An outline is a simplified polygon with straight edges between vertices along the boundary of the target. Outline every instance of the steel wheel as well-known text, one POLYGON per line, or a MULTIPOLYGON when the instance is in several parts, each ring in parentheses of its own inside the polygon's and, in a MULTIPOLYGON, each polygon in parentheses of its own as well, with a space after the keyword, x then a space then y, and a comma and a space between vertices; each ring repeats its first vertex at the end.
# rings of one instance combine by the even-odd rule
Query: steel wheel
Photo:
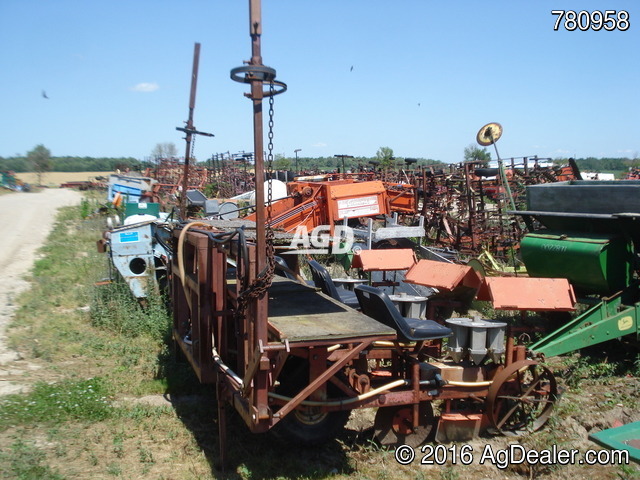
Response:
POLYGON ((406 405, 378 408, 375 419, 374 426, 374 434, 379 443, 384 446, 397 446, 402 444, 417 447, 426 441, 432 433, 434 425, 434 419, 433 410, 430 402, 422 402, 419 407, 419 426, 413 430, 412 425, 413 405, 406 405))
POLYGON ((538 430, 548 421, 557 397, 557 385, 553 373, 545 366, 531 360, 523 360, 512 364, 496 375, 490 388, 485 403, 486 413, 490 422, 494 429, 505 435, 515 436, 538 430))

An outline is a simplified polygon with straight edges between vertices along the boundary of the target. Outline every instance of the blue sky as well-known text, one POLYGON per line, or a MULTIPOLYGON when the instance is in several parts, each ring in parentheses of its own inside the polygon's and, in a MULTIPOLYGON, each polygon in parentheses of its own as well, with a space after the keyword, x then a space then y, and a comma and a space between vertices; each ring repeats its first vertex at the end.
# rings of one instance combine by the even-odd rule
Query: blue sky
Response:
MULTIPOLYGON (((457 163, 481 126, 499 121, 505 130, 498 145, 501 156, 580 157, 638 157, 640 150, 640 1, 496 0, 492 1, 374 0, 263 0, 263 60, 290 89, 275 99, 275 153, 290 156, 299 148, 301 157, 341 154, 373 157, 380 146, 389 146, 398 157, 421 157, 457 163), (605 9, 628 10, 631 26, 628 31, 555 31, 551 10, 601 10, 605 9)), ((202 43, 195 120, 197 129, 214 133, 215 138, 197 138, 194 155, 202 161, 214 153, 252 149, 252 112, 246 86, 230 81, 229 71, 250 58, 248 0, 132 0, 90 1, 0 0, 0 156, 22 155, 42 143, 56 156, 131 157, 144 159, 159 142, 174 142, 182 155, 185 142, 175 128, 186 122, 194 42, 202 43)))

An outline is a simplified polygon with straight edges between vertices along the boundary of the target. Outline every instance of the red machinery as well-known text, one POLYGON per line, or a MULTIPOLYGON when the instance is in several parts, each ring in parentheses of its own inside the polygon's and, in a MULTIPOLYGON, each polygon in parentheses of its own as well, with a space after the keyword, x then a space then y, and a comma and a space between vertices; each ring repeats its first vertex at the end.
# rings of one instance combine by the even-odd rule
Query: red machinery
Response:
MULTIPOLYGON (((439 441, 468 439, 488 427, 500 432, 515 434, 540 428, 548 419, 558 394, 553 374, 544 366, 525 358, 525 348, 508 339, 505 350, 501 336, 488 340, 500 325, 484 320, 459 319, 450 325, 456 332, 449 340, 446 358, 441 339, 451 334, 446 327, 436 327, 441 333, 430 339, 412 341, 405 332, 343 305, 309 286, 261 272, 258 266, 259 251, 256 243, 246 240, 241 229, 228 232, 217 231, 198 221, 174 232, 173 288, 174 338, 202 382, 217 385, 221 446, 225 445, 225 408, 231 404, 254 433, 274 429, 295 442, 310 444, 330 439, 346 423, 351 409, 378 408, 375 424, 376 433, 382 444, 419 444, 429 439, 437 425, 439 441), (431 405, 439 401, 441 414, 437 423, 431 405), (482 335, 478 346, 471 345, 473 335, 482 335)), ((377 319, 379 307, 366 312, 377 319)), ((435 322, 425 320, 424 325, 434 326, 435 322)))
MULTIPOLYGON (((467 439, 488 425, 501 432, 516 433, 539 428, 547 421, 557 395, 555 380, 548 368, 525 358, 525 349, 508 340, 505 351, 499 331, 502 326, 465 318, 450 324, 451 329, 427 319, 408 328, 400 327, 398 315, 372 287, 356 287, 365 314, 349 308, 306 284, 274 277, 275 261, 269 231, 271 225, 297 225, 317 215, 312 222, 333 223, 342 219, 389 213, 394 205, 409 209, 414 197, 401 189, 392 194, 381 182, 297 182, 281 209, 274 204, 267 215, 262 181, 256 184, 256 240, 246 239, 244 229, 215 230, 205 222, 195 222, 174 230, 172 269, 173 337, 203 383, 216 383, 222 463, 226 444, 226 408, 231 404, 253 433, 273 429, 294 440, 310 444, 332 437, 346 422, 351 409, 378 408, 375 425, 378 439, 384 444, 420 444, 429 438, 435 424, 431 402, 440 401, 439 440, 459 439, 461 429, 467 439), (451 335, 450 342, 451 361, 443 356, 442 339, 451 335)), ((286 91, 286 85, 275 79, 275 70, 263 65, 260 52, 261 18, 259 0, 250 0, 252 56, 248 64, 231 70, 231 78, 250 85, 254 117, 255 178, 264 178, 262 100, 268 96, 271 115, 274 95, 286 91)), ((273 153, 269 131, 269 158, 273 153)))
MULTIPOLYGON (((405 184, 386 184, 381 181, 357 181, 351 177, 328 181, 295 181, 287 184, 288 192, 287 198, 276 201, 271 205, 271 214, 270 227, 282 229, 288 232, 294 231, 299 226, 304 226, 310 231, 318 225, 333 225, 346 219, 367 217, 381 215, 389 215, 393 212, 412 214, 416 214, 416 191, 414 186, 405 184)), ((249 220, 256 220, 256 213, 245 217, 249 220)))

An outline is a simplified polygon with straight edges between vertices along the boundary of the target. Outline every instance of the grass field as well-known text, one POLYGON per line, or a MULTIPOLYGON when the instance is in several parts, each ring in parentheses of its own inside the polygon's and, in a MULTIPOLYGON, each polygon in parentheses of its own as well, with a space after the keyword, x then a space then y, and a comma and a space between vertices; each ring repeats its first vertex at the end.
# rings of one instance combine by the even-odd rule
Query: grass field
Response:
POLYGON ((502 478, 507 480, 573 478, 620 480, 638 478, 640 471, 635 465, 613 465, 590 467, 583 465, 511 465, 504 469, 478 463, 479 453, 487 443, 496 448, 505 448, 514 441, 534 450, 557 445, 561 448, 597 448, 585 438, 589 431, 608 427, 613 419, 637 419, 640 406, 638 379, 640 363, 634 365, 632 357, 611 358, 573 356, 556 360, 555 369, 566 390, 551 423, 538 433, 519 439, 500 437, 480 438, 469 443, 477 454, 472 465, 453 464, 450 459, 443 465, 420 465, 421 453, 411 465, 398 465, 393 452, 381 449, 373 440, 366 420, 360 412, 337 439, 311 449, 276 441, 270 434, 252 434, 230 408, 228 451, 230 465, 224 476, 218 468, 219 451, 215 396, 211 387, 200 385, 188 365, 173 356, 167 342, 170 318, 159 299, 153 299, 146 310, 140 309, 122 283, 94 286, 108 274, 107 257, 96 252, 95 243, 106 221, 100 217, 84 215, 98 200, 88 200, 83 206, 62 209, 58 221, 32 272, 33 288, 19 299, 20 307, 9 333, 10 344, 22 357, 15 369, 23 372, 15 378, 27 386, 27 393, 0 398, 0 479, 202 479, 225 478, 248 480, 286 479, 439 480, 502 478))

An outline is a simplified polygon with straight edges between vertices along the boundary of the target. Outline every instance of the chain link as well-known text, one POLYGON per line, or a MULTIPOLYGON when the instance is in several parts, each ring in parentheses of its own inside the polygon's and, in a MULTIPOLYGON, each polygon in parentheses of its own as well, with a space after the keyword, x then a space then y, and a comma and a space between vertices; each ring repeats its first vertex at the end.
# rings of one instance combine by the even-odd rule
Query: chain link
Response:
POLYGON ((273 80, 270 84, 268 133, 267 158, 267 204, 266 227, 265 235, 267 264, 264 271, 260 272, 258 276, 247 289, 240 293, 238 300, 237 316, 243 315, 250 299, 259 297, 266 293, 270 287, 275 273, 275 260, 274 233, 272 227, 272 209, 273 191, 272 187, 273 165, 273 157, 274 96, 275 90, 273 80))
MULTIPOLYGON (((192 133, 191 138, 191 149, 190 156, 189 160, 192 166, 189 170, 189 175, 187 176, 192 177, 191 173, 194 163, 195 165, 194 155, 196 135, 192 133)), ((189 178, 186 179, 187 183, 187 188, 189 184, 189 178)))
POLYGON ((275 90, 273 80, 270 84, 268 133, 267 174, 268 179, 267 196, 266 235, 265 233, 266 244, 267 270, 265 274, 265 291, 270 287, 275 271, 275 258, 274 235, 272 227, 272 212, 273 190, 272 186, 273 180, 273 162, 274 158, 273 151, 273 140, 274 134, 273 130, 274 124, 274 94, 275 90))

